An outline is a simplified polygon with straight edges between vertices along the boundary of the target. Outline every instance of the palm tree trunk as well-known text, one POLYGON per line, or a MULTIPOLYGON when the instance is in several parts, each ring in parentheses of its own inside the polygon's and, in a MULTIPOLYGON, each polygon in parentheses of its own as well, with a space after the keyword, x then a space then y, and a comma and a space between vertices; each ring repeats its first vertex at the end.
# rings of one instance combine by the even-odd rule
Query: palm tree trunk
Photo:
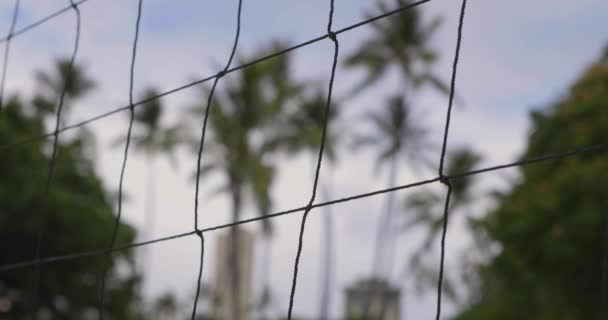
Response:
MULTIPOLYGON (((384 241, 386 244, 386 249, 384 252, 385 256, 383 257, 385 260, 384 268, 381 272, 383 273, 387 280, 390 280, 394 261, 394 253, 396 244, 395 239, 395 228, 393 227, 394 209, 394 204, 395 194, 391 191, 387 196, 387 203, 386 212, 387 218, 385 231, 386 237, 384 241)), ((396 186, 396 181, 398 173, 397 159, 395 158, 391 160, 391 170, 389 178, 389 187, 393 187, 396 186)))
MULTIPOLYGON (((383 246, 386 242, 387 230, 390 226, 392 215, 394 199, 394 193, 391 192, 387 194, 385 208, 380 217, 377 227, 376 234, 376 238, 374 250, 374 257, 372 263, 372 276, 382 276, 382 263, 384 258, 383 253, 385 253, 383 246)), ((394 186, 396 182, 397 168, 397 162, 395 158, 393 158, 390 164, 387 187, 389 188, 394 186)))
MULTIPOLYGON (((321 243, 321 249, 324 254, 322 261, 321 285, 320 308, 319 319, 324 320, 329 319, 329 310, 331 299, 330 293, 333 276, 333 267, 332 269, 333 261, 333 219, 331 210, 331 206, 325 206, 322 213, 323 221, 323 227, 324 237, 321 243)), ((329 186, 328 188, 326 184, 322 189, 322 201, 328 201, 330 198, 329 186)))
MULTIPOLYGON (((396 243, 396 238, 395 229, 393 225, 392 219, 394 215, 394 195, 391 191, 388 196, 387 201, 387 210, 386 239, 385 241, 387 245, 385 253, 386 261, 384 273, 384 276, 389 284, 392 277, 393 263, 395 254, 394 254, 396 243)), ((391 187, 396 185, 396 180, 398 171, 397 164, 397 159, 393 158, 391 162, 391 175, 389 178, 389 183, 391 187)), ((380 319, 383 319, 385 315, 387 301, 383 299, 381 302, 380 319)))
MULTIPOLYGON (((156 178, 155 163, 154 158, 149 155, 146 155, 147 178, 146 195, 144 207, 143 226, 141 234, 141 240, 144 241, 149 240, 153 232, 155 221, 155 191, 156 193, 155 184, 156 178)), ((150 260, 150 251, 148 247, 144 246, 141 250, 141 258, 139 268, 139 272, 142 277, 142 281, 140 282, 139 295, 143 298, 145 286, 144 283, 146 274, 149 269, 148 267, 150 260)))
MULTIPOLYGON (((383 271, 382 264, 385 257, 384 253, 386 248, 382 245, 387 243, 387 238, 390 242, 390 235, 386 232, 390 230, 392 217, 394 198, 393 192, 389 192, 386 198, 385 209, 381 214, 377 227, 375 245, 373 254, 372 269, 372 277, 382 278, 383 271)), ((388 181, 388 188, 392 187, 396 184, 397 166, 397 158, 393 157, 390 162, 388 181)), ((374 299, 376 295, 380 295, 384 296, 384 292, 378 292, 372 288, 368 288, 369 295, 363 312, 365 319, 369 318, 370 301, 374 299)), ((384 312, 384 301, 381 301, 381 316, 384 312)))
MULTIPOLYGON (((230 266, 232 275, 230 278, 230 282, 232 294, 232 306, 229 306, 231 312, 232 318, 226 320, 241 320, 241 295, 239 274, 240 270, 239 257, 239 230, 238 226, 231 227, 230 236, 230 242, 231 248, 230 253, 228 256, 229 262, 228 266, 230 266)), ((232 215, 233 222, 239 221, 242 202, 240 188, 236 187, 231 189, 232 193, 233 210, 232 215)))
POLYGON ((263 300, 260 310, 260 319, 267 319, 270 317, 268 315, 270 299, 270 289, 269 276, 271 273, 271 236, 266 234, 264 236, 262 247, 263 246, 262 268, 261 266, 262 273, 261 275, 262 291, 262 298, 267 300, 263 300))

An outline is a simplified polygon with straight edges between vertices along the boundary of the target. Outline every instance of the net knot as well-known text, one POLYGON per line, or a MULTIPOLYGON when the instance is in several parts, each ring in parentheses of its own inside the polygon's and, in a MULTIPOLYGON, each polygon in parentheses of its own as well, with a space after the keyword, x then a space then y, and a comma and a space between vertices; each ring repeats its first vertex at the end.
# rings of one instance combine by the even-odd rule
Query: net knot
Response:
POLYGON ((217 78, 221 78, 225 76, 226 74, 226 70, 224 70, 220 71, 217 75, 217 78))
POLYGON ((76 3, 75 5, 74 1, 70 0, 70 5, 72 9, 76 10, 78 9, 76 3))
POLYGON ((196 235, 202 238, 203 236, 203 231, 199 229, 196 229, 194 232, 196 235))
POLYGON ((336 40, 337 42, 337 34, 335 32, 331 31, 329 31, 328 34, 329 39, 330 39, 335 42, 336 40))
POLYGON ((307 204, 305 208, 305 212, 309 212, 311 211, 313 207, 312 203, 308 203, 310 204, 307 204))
POLYGON ((441 174, 439 178, 439 181, 443 184, 447 186, 449 186, 451 185, 449 176, 448 176, 441 174))

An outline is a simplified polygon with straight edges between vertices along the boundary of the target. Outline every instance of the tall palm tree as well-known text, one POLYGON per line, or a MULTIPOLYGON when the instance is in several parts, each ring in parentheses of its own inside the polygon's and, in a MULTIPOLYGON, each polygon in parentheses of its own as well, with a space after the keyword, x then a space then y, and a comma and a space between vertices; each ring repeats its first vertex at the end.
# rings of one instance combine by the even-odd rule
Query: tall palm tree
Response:
MULTIPOLYGON (((388 165, 387 187, 394 187, 399 173, 399 164, 404 158, 409 160, 409 165, 413 168, 417 168, 421 164, 430 164, 426 153, 432 148, 432 144, 428 141, 427 131, 422 125, 403 95, 390 97, 383 112, 368 112, 365 116, 366 121, 371 125, 371 133, 357 136, 353 145, 356 149, 364 147, 372 147, 378 149, 379 153, 376 162, 376 171, 384 164, 388 165)), ((391 247, 394 241, 391 227, 394 208, 394 193, 387 193, 385 206, 378 222, 372 262, 372 277, 382 278, 383 274, 390 273, 392 262, 392 251, 391 247)), ((370 306, 365 306, 366 314, 370 306)))
MULTIPOLYGON (((352 55, 347 56, 345 63, 347 67, 365 67, 367 75, 364 80, 355 88, 354 93, 375 83, 392 67, 396 67, 400 70, 402 78, 408 86, 415 88, 424 84, 429 84, 443 92, 448 92, 448 87, 436 76, 430 70, 437 58, 436 51, 429 46, 431 38, 441 23, 441 19, 437 17, 426 25, 422 25, 422 18, 418 8, 411 8, 399 14, 390 16, 372 23, 374 34, 368 39, 362 42, 352 55)), ((391 10, 384 1, 378 1, 375 11, 366 13, 366 17, 373 17, 391 10)), ((401 7, 407 5, 406 0, 395 0, 396 6, 401 7)))
MULTIPOLYGON (((313 163, 312 170, 314 169, 322 137, 325 114, 327 95, 322 89, 316 89, 311 95, 303 97, 299 103, 295 105, 295 110, 289 114, 281 125, 276 137, 271 142, 286 150, 288 154, 293 154, 304 152, 309 154, 313 163)), ((319 319, 327 319, 331 300, 330 292, 332 279, 333 237, 333 223, 330 205, 323 208, 324 241, 321 242, 321 250, 324 254, 322 260, 322 271, 319 319)), ((330 164, 335 163, 337 155, 337 148, 341 130, 336 126, 341 109, 333 102, 328 114, 328 123, 325 141, 325 154, 330 164)), ((326 183, 322 189, 321 196, 329 201, 330 193, 330 187, 326 183)))
MULTIPOLYGON (((385 111, 380 113, 368 112, 364 117, 371 125, 372 133, 355 137, 354 148, 371 147, 376 148, 379 152, 376 162, 377 170, 384 164, 388 165, 387 187, 394 187, 399 173, 398 163, 403 159, 409 160, 409 164, 416 169, 418 164, 429 164, 427 153, 433 146, 428 140, 428 132, 422 125, 416 117, 404 96, 397 95, 388 99, 385 111)), ((389 233, 388 229, 391 224, 394 202, 394 193, 387 193, 384 211, 379 222, 376 237, 372 272, 378 277, 382 272, 382 267, 381 263, 384 258, 382 247, 389 233)))
MULTIPOLYGON (((232 221, 237 221, 241 218, 245 198, 252 198, 259 214, 267 216, 272 205, 270 194, 270 188, 275 176, 275 170, 270 158, 275 150, 272 143, 268 143, 268 135, 276 125, 276 118, 290 100, 299 90, 292 79, 289 68, 290 60, 288 54, 250 66, 240 71, 235 78, 226 78, 222 83, 225 88, 221 91, 216 91, 209 115, 209 124, 212 135, 207 144, 201 169, 201 176, 216 170, 224 176, 224 185, 218 190, 225 191, 229 194, 232 207, 232 221)), ((231 230, 231 251, 228 255, 232 269, 230 283, 233 299, 233 317, 238 319, 240 312, 240 287, 238 269, 239 251, 237 237, 239 228, 234 226, 231 230)), ((272 234, 271 222, 266 219, 262 223, 265 237, 268 241, 272 234)), ((271 47, 257 56, 272 52, 284 47, 281 43, 274 43, 271 47)), ((195 112, 200 116, 205 107, 197 106, 195 112)))
MULTIPOLYGON (((135 152, 141 153, 145 158, 147 170, 147 178, 143 225, 142 239, 148 239, 153 233, 156 220, 156 159, 158 155, 163 155, 167 156, 172 167, 176 167, 176 159, 175 154, 179 145, 183 140, 184 136, 182 130, 178 125, 168 126, 163 126, 161 122, 164 108, 160 99, 152 99, 159 95, 159 90, 151 87, 144 90, 141 100, 146 102, 136 107, 134 117, 134 131, 131 138, 135 152)), ((141 274, 145 275, 145 268, 149 259, 149 252, 147 247, 142 247, 142 258, 140 264, 141 274)), ((125 142, 124 137, 120 137, 112 144, 116 147, 125 142)))
POLYGON ((71 65, 70 59, 66 58, 61 58, 56 60, 53 70, 49 72, 41 71, 37 71, 36 76, 36 81, 42 93, 35 96, 33 103, 37 110, 41 114, 46 114, 53 113, 57 105, 55 100, 60 93, 65 89, 64 112, 63 119, 66 119, 67 111, 69 111, 73 100, 84 97, 87 94, 95 87, 95 83, 91 78, 87 76, 83 65, 79 64, 71 65))
MULTIPOLYGON (((156 159, 158 155, 162 155, 167 156, 170 164, 174 169, 177 165, 176 152, 178 147, 181 143, 184 135, 181 127, 177 124, 169 126, 162 126, 161 121, 163 114, 164 108, 160 99, 151 99, 158 96, 160 92, 155 88, 147 88, 142 95, 142 100, 149 100, 135 109, 134 120, 135 130, 132 139, 134 150, 142 153, 145 157, 148 171, 147 175, 148 179, 145 204, 144 223, 142 237, 147 238, 151 237, 154 231, 156 219, 156 159)), ((145 258, 142 265, 146 265, 146 260, 150 259, 149 252, 144 254, 145 258)))

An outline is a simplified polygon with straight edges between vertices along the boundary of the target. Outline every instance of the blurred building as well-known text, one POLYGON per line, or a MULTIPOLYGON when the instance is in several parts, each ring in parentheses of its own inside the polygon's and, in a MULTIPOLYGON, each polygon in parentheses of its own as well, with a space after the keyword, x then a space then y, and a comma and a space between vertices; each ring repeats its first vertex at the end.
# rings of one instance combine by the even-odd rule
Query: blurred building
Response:
POLYGON ((346 296, 346 307, 345 314, 347 320, 373 319, 376 320, 398 320, 400 315, 399 312, 399 302, 400 294, 398 289, 390 286, 390 284, 384 280, 375 278, 371 278, 358 281, 352 286, 345 290, 346 296))
POLYGON ((250 307, 253 303, 252 290, 252 283, 254 235, 250 232, 242 228, 237 228, 236 232, 238 244, 238 272, 240 305, 239 308, 240 312, 239 319, 237 319, 235 314, 236 306, 236 294, 233 294, 232 284, 233 266, 232 259, 231 230, 224 234, 220 235, 218 240, 216 262, 216 270, 214 280, 214 288, 213 292, 215 297, 213 305, 214 318, 223 320, 246 320, 250 319, 250 307))

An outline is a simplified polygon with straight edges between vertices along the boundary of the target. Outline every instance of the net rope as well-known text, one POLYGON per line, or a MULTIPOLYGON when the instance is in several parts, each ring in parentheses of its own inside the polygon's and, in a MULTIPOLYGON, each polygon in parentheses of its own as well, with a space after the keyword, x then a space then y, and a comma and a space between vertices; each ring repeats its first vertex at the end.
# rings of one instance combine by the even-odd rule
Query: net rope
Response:
MULTIPOLYGON (((129 112, 130 116, 119 179, 118 210, 107 248, 43 257, 42 242, 48 206, 43 205, 37 237, 35 259, 0 265, 0 273, 25 268, 34 268, 33 311, 34 319, 37 312, 37 300, 42 265, 102 255, 104 259, 98 311, 99 319, 103 320, 106 291, 106 279, 112 256, 115 252, 196 235, 200 240, 200 252, 196 291, 192 309, 192 320, 196 317, 204 264, 205 242, 205 233, 297 213, 302 213, 287 316, 291 320, 295 302, 298 274, 304 243, 306 219, 313 209, 343 203, 407 189, 438 183, 447 187, 443 215, 437 288, 436 320, 441 319, 443 277, 445 264, 446 240, 449 223, 449 205, 452 192, 452 180, 509 168, 526 166, 591 153, 602 153, 608 151, 608 142, 587 147, 548 154, 528 159, 452 174, 445 174, 444 168, 456 83, 457 69, 460 55, 467 0, 462 0, 458 24, 456 46, 452 68, 449 96, 437 177, 429 179, 322 202, 315 202, 323 159, 333 88, 339 56, 339 35, 432 1, 430 0, 417 1, 339 29, 333 30, 333 22, 335 5, 334 0, 330 0, 326 33, 306 41, 236 66, 232 66, 237 49, 241 30, 242 0, 237 0, 236 27, 232 48, 224 68, 213 75, 187 83, 151 97, 136 101, 133 96, 135 70, 143 0, 139 0, 138 5, 129 75, 129 104, 69 125, 61 126, 61 117, 67 90, 65 85, 59 96, 53 131, 0 145, 0 153, 41 140, 52 139, 52 150, 45 187, 45 200, 52 191, 52 182, 57 155, 59 137, 61 133, 78 128, 122 112, 129 112), (322 135, 319 147, 310 199, 306 205, 261 216, 203 228, 199 226, 200 210, 199 201, 200 179, 209 112, 213 105, 213 96, 220 80, 226 75, 324 40, 329 40, 333 45, 333 54, 324 114, 322 135), (136 107, 189 88, 203 84, 213 80, 205 107, 197 158, 194 204, 193 230, 147 241, 115 245, 122 212, 123 186, 136 107)), ((81 23, 79 7, 90 0, 69 1, 69 5, 27 25, 17 29, 20 0, 16 0, 13 9, 12 18, 8 34, 0 39, 0 43, 4 43, 4 53, 0 89, 0 108, 3 102, 5 82, 10 60, 10 48, 12 40, 68 12, 74 12, 76 19, 74 46, 69 64, 73 69, 79 47, 81 23)), ((599 315, 605 315, 605 299, 608 283, 608 248, 604 248, 605 252, 602 267, 602 298, 599 315)))

